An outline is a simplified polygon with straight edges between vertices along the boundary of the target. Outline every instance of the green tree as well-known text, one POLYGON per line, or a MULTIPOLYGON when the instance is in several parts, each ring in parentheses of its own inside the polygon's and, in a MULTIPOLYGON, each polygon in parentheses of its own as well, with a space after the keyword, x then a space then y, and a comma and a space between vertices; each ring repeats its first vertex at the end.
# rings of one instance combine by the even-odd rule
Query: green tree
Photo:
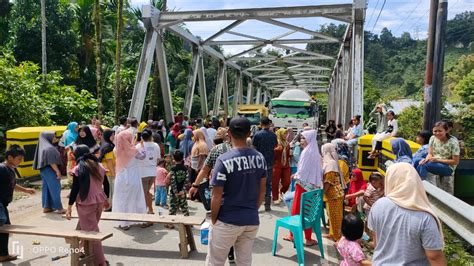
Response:
POLYGON ((115 77, 114 96, 114 115, 115 121, 117 124, 120 115, 121 81, 120 77, 121 61, 122 38, 123 24, 123 0, 118 0, 117 15, 117 30, 116 39, 115 70, 116 75, 115 77))
POLYGON ((98 114, 99 118, 102 118, 104 111, 103 97, 102 82, 102 71, 101 52, 102 48, 101 27, 101 0, 94 0, 94 10, 93 15, 95 34, 95 47, 94 52, 95 50, 96 72, 96 87, 98 102, 98 114))
MULTIPOLYGON (((48 0, 46 4, 46 17, 48 21, 47 34, 47 45, 48 63, 47 67, 49 71, 59 70, 65 79, 65 83, 71 82, 70 75, 74 71, 77 64, 75 55, 77 48, 77 36, 73 29, 72 24, 74 20, 74 14, 70 4, 65 1, 53 0, 48 0)), ((11 13, 11 17, 16 19, 10 21, 10 37, 9 47, 13 52, 16 59, 21 62, 26 61, 31 61, 38 64, 41 64, 41 30, 40 1, 34 0, 16 0, 11 13)))

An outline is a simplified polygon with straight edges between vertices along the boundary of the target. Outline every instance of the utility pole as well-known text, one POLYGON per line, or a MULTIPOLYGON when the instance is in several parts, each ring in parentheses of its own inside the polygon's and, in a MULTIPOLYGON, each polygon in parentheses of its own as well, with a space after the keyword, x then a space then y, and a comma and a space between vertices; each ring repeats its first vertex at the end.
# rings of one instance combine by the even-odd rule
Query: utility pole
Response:
POLYGON ((45 12, 46 6, 46 0, 41 0, 41 23, 42 53, 42 67, 43 83, 45 86, 47 79, 47 64, 46 43, 46 16, 45 12))
POLYGON ((430 5, 430 11, 428 35, 427 46, 426 69, 425 74, 424 101, 423 129, 431 131, 432 128, 435 122, 440 119, 443 68, 444 58, 445 30, 447 21, 447 0, 431 0, 430 5))
POLYGON ((448 0, 439 0, 439 3, 437 11, 436 28, 436 32, 434 50, 434 52, 432 82, 431 107, 430 114, 430 130, 434 124, 441 119, 440 110, 441 112, 442 104, 441 99, 442 95, 443 73, 444 62, 444 58, 446 35, 446 30, 448 7, 448 0))

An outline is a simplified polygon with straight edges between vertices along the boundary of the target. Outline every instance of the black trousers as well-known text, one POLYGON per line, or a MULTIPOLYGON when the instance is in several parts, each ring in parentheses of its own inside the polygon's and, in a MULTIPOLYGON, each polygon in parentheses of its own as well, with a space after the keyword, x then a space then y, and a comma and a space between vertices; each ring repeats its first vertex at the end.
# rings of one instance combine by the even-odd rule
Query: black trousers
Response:
MULTIPOLYGON (((1 235, 0 233, 0 256, 5 256, 9 255, 8 248, 9 238, 9 234, 2 233, 1 235)), ((7 218, 5 224, 11 224, 10 222, 9 213, 6 205, 5 208, 5 214, 7 218)))

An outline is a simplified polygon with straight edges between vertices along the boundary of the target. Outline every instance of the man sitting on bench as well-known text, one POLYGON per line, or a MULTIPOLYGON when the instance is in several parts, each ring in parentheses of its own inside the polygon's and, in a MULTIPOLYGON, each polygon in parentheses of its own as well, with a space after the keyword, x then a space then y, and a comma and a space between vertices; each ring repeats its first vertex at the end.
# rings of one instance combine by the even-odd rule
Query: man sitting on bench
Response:
MULTIPOLYGON (((34 189, 25 188, 17 184, 16 183, 16 168, 23 160, 25 152, 19 145, 11 145, 7 150, 5 154, 5 161, 0 164, 0 225, 7 224, 11 224, 7 207, 10 202, 12 202, 14 190, 31 194, 35 193, 34 189)), ((9 234, 0 234, 0 262, 4 262, 16 260, 19 255, 9 254, 8 250, 9 234)))

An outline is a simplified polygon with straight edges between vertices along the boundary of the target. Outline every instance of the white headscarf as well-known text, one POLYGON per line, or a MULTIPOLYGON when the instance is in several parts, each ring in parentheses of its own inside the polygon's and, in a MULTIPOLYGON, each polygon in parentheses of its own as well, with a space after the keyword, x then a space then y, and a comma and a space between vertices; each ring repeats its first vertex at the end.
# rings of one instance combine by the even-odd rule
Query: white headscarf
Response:
POLYGON ((307 145, 303 150, 300 157, 297 168, 297 173, 295 174, 295 178, 298 179, 304 183, 308 183, 314 186, 318 187, 322 187, 322 171, 321 156, 318 148, 317 137, 317 130, 308 130, 302 132, 302 136, 305 138, 307 145))
POLYGON ((205 138, 205 140, 209 150, 212 149, 213 145, 213 140, 211 140, 209 136, 206 128, 205 127, 201 127, 200 129, 203 134, 205 138))
POLYGON ((328 144, 324 144, 321 148, 321 151, 323 163, 323 168, 324 174, 328 173, 329 172, 335 172, 339 175, 342 188, 345 189, 346 187, 345 181, 341 171, 338 163, 339 157, 336 150, 336 146, 335 145, 331 143, 326 143, 328 144))

